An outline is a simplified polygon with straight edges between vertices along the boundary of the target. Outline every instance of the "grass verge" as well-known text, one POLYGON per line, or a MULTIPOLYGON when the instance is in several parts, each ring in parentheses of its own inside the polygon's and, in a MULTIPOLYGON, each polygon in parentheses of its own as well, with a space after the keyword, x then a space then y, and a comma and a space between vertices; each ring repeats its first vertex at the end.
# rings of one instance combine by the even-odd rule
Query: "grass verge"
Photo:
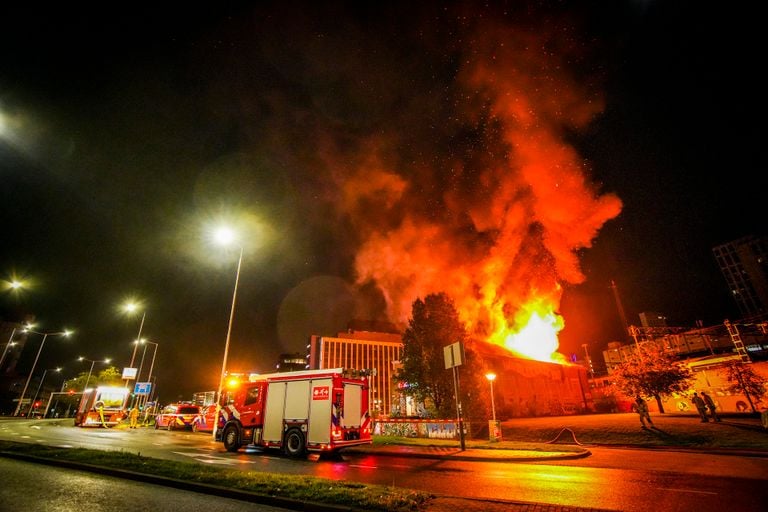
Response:
POLYGON ((240 490, 267 497, 294 499, 302 502, 319 503, 348 507, 362 510, 403 512, 423 510, 434 497, 428 493, 406 489, 305 476, 286 475, 235 470, 209 466, 188 462, 179 462, 152 458, 126 452, 94 450, 78 448, 64 448, 6 441, 0 441, 0 451, 63 461, 74 462, 199 483, 240 490))

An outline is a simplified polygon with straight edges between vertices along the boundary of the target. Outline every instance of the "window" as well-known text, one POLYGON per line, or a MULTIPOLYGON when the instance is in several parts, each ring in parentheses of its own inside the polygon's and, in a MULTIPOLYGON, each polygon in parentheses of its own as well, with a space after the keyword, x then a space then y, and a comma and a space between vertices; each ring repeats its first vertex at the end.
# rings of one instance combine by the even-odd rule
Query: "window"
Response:
POLYGON ((246 395, 244 402, 244 405, 249 405, 254 403, 258 401, 259 395, 259 387, 254 387, 247 390, 246 395))

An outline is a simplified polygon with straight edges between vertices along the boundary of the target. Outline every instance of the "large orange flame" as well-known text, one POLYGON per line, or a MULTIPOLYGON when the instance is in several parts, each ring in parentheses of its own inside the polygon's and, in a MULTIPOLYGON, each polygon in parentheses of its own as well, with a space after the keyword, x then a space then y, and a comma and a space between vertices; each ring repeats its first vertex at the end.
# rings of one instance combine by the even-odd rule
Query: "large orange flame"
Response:
POLYGON ((372 147, 355 169, 345 169, 340 204, 364 239, 355 259, 358 285, 374 284, 383 292, 390 320, 406 325, 414 299, 442 291, 451 296, 472 337, 503 346, 520 356, 542 360, 564 360, 558 353, 558 335, 566 323, 558 313, 563 284, 578 284, 584 280, 577 257, 580 250, 590 247, 602 225, 619 214, 622 202, 614 194, 601 194, 587 178, 581 157, 562 135, 585 127, 602 106, 597 96, 567 74, 568 62, 577 61, 567 42, 546 37, 545 32, 486 28, 466 39, 471 45, 459 78, 468 99, 457 111, 467 125, 492 125, 494 129, 476 130, 489 138, 483 157, 461 153, 435 159, 434 169, 426 161, 406 169, 388 168, 386 146, 372 147))
POLYGON ((515 314, 512 325, 506 325, 506 318, 499 319, 499 328, 490 336, 489 341, 505 347, 518 356, 543 361, 548 361, 561 363, 565 361, 564 357, 556 351, 559 347, 558 334, 564 327, 564 319, 552 310, 552 305, 543 300, 537 300, 522 306, 515 314))

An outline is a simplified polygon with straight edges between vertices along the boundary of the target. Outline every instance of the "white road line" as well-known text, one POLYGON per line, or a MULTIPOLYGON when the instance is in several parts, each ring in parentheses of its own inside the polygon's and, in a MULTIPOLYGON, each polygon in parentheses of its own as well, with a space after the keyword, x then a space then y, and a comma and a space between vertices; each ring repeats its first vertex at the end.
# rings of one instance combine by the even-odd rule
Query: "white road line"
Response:
POLYGON ((697 494, 717 495, 720 493, 709 491, 704 491, 689 489, 662 488, 656 488, 658 489, 667 491, 680 492, 692 493, 697 494))
POLYGON ((364 465, 362 465, 350 464, 349 467, 363 468, 368 469, 378 469, 378 466, 364 465))

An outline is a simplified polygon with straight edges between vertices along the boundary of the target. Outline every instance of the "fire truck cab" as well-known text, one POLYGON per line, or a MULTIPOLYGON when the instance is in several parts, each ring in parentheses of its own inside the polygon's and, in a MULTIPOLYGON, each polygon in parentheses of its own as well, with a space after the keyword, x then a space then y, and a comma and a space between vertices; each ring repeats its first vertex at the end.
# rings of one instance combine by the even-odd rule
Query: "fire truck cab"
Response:
POLYGON ((223 427, 215 433, 217 440, 222 441, 227 451, 234 452, 245 446, 252 445, 265 448, 278 448, 290 457, 300 457, 309 452, 335 452, 345 447, 371 443, 371 421, 368 409, 368 382, 366 377, 359 377, 348 371, 337 369, 297 371, 256 376, 254 380, 240 384, 224 394, 222 404, 223 427))

